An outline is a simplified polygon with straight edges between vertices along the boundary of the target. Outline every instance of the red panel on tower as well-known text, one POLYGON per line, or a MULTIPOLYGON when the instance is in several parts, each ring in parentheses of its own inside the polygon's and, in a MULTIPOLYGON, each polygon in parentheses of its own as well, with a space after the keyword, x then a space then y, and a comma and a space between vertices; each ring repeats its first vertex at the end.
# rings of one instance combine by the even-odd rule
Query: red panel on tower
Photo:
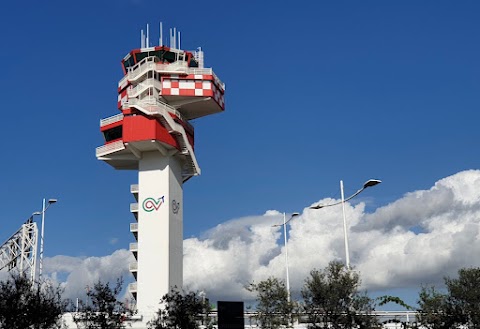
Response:
POLYGON ((126 116, 123 120, 123 141, 126 143, 130 142, 147 141, 156 140, 165 143, 174 147, 178 149, 179 147, 177 142, 161 124, 154 118, 150 117, 146 117, 142 115, 136 115, 132 116, 126 116))

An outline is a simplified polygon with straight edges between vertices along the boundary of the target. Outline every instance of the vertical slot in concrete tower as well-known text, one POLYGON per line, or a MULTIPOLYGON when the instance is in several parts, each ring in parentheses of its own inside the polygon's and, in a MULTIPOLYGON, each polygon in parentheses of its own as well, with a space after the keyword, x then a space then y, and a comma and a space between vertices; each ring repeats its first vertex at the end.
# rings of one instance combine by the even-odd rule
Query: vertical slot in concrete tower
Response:
POLYGON ((138 241, 129 245, 136 261, 128 266, 137 281, 129 285, 129 290, 135 298, 138 314, 150 317, 159 307, 159 300, 175 286, 181 288, 183 279, 183 183, 200 172, 194 151, 194 129, 189 120, 224 111, 224 94, 225 86, 214 73, 212 69, 203 67, 203 51, 199 48, 195 51, 180 50, 180 34, 170 29, 170 47, 163 46, 161 36, 159 46, 149 47, 148 32, 142 34, 141 48, 133 50, 122 59, 124 75, 118 85, 118 107, 120 114, 100 120, 100 128, 106 143, 96 149, 96 157, 119 170, 138 170, 138 184, 131 185, 131 191, 137 202, 129 206, 137 221, 130 224, 130 230, 138 241))

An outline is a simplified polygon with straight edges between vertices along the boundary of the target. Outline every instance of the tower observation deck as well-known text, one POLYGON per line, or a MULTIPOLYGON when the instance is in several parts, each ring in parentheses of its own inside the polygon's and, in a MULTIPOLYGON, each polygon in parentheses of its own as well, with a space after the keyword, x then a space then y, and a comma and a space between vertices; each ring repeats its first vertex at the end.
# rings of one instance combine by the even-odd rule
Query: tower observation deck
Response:
POLYGON ((203 64, 203 52, 200 48, 195 51, 185 51, 177 48, 177 34, 170 35, 170 47, 163 45, 160 37, 160 46, 148 47, 150 41, 142 35, 142 47, 131 51, 121 60, 124 76, 118 83, 118 114, 101 120, 99 125, 106 143, 96 149, 96 157, 119 170, 138 170, 138 184, 131 185, 131 191, 137 201, 129 206, 137 221, 129 225, 136 241, 129 246, 136 261, 128 266, 136 281, 128 287, 136 301, 139 314, 149 318, 158 310, 160 298, 176 286, 181 289, 183 277, 183 183, 190 178, 201 173, 194 153, 194 128, 188 121, 224 111, 224 94, 225 86, 210 68, 205 68, 203 64))

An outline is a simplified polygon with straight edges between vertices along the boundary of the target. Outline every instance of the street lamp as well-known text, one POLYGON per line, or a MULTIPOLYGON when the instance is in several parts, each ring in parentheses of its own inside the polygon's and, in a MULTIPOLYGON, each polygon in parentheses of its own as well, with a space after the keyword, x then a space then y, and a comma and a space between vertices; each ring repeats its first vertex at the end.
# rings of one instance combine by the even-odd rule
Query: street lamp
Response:
POLYGON ((289 302, 291 301, 290 288, 289 276, 288 255, 288 241, 287 237, 286 224, 295 217, 301 215, 298 213, 292 213, 287 222, 286 218, 286 214, 284 211, 283 216, 283 224, 272 225, 272 227, 278 227, 283 225, 284 235, 285 255, 286 276, 287 296, 287 301, 289 302))
POLYGON ((350 264, 349 251, 347 231, 346 217, 345 208, 345 202, 349 201, 359 194, 367 188, 380 184, 382 180, 371 179, 364 183, 362 188, 358 190, 352 195, 345 199, 344 196, 344 191, 343 182, 344 181, 340 180, 341 200, 342 201, 331 204, 323 205, 321 204, 309 207, 311 209, 319 209, 340 204, 342 204, 343 221, 344 235, 344 239, 346 259, 346 266, 347 270, 350 270, 350 264))
POLYGON ((41 223, 41 230, 40 245, 40 249, 39 270, 39 280, 41 279, 43 268, 43 260, 44 240, 44 231, 45 213, 47 209, 48 209, 50 205, 57 202, 57 199, 49 199, 47 205, 46 200, 44 197, 43 202, 42 211, 40 212, 35 212, 31 215, 40 215, 42 216, 41 223))

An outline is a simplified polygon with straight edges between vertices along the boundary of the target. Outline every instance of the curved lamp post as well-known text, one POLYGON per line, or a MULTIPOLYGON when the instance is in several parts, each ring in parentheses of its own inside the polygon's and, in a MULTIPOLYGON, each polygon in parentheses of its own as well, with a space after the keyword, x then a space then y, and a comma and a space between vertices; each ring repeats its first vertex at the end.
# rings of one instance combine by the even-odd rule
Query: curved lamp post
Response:
POLYGON ((286 276, 287 300, 289 302, 291 301, 290 288, 289 276, 288 255, 288 241, 287 237, 286 224, 290 221, 295 217, 301 215, 298 213, 292 213, 289 219, 287 221, 286 218, 286 214, 284 211, 283 216, 283 224, 272 225, 272 227, 276 227, 283 226, 284 234, 285 255, 286 276))
POLYGON ((48 199, 48 203, 47 204, 45 197, 43 200, 43 204, 42 211, 40 212, 33 212, 32 216, 36 215, 40 215, 42 216, 41 223, 41 230, 40 245, 40 249, 39 270, 39 280, 41 279, 43 268, 43 260, 44 240, 44 230, 45 214, 46 210, 50 207, 50 205, 57 202, 57 199, 48 199))
POLYGON ((344 198, 344 194, 343 181, 340 181, 341 197, 341 201, 339 202, 324 205, 320 204, 314 206, 308 207, 311 209, 319 209, 323 208, 337 205, 342 203, 343 221, 344 235, 344 239, 346 259, 346 266, 347 270, 350 270, 349 248, 348 244, 347 227, 346 222, 345 203, 355 197, 367 188, 380 184, 382 180, 375 179, 371 179, 363 184, 363 187, 347 198, 344 198))

